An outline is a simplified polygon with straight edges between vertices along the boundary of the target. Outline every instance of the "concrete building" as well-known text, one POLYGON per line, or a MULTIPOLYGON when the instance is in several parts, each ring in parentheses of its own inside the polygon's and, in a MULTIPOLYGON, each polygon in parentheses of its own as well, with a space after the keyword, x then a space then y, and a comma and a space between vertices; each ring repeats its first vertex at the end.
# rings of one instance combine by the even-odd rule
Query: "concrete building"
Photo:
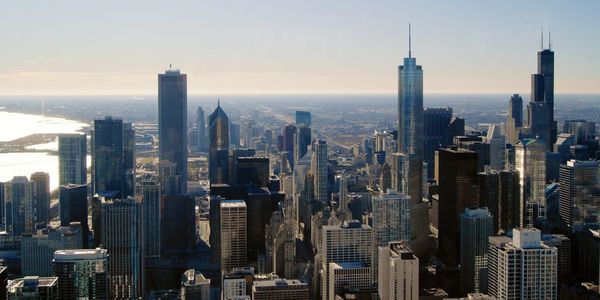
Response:
POLYGON ((371 268, 360 262, 345 262, 335 263, 333 262, 329 264, 329 289, 327 297, 323 299, 335 299, 336 295, 343 292, 370 288, 372 285, 371 272, 371 268))
POLYGON ((138 183, 136 187, 136 197, 141 197, 143 215, 144 231, 143 229, 145 253, 146 258, 152 258, 156 259, 160 258, 161 242, 161 199, 161 192, 160 183, 151 180, 147 180, 138 183))
POLYGON ((55 300, 64 299, 59 295, 58 277, 52 277, 25 276, 25 277, 12 280, 8 282, 6 298, 9 300, 35 300, 39 299, 50 300, 55 300))
POLYGON ((559 212, 561 222, 565 224, 573 232, 581 231, 587 228, 597 228, 600 224, 600 166, 596 160, 584 161, 570 160, 565 164, 560 167, 560 202, 559 212))
POLYGON ((293 300, 309 300, 309 291, 308 284, 294 279, 276 279, 272 280, 268 280, 254 281, 252 288, 252 300, 282 300, 286 299, 293 300))
POLYGON ((225 274, 238 267, 245 267, 247 263, 247 208, 246 203, 242 200, 223 200, 220 204, 220 250, 221 274, 225 274))
POLYGON ((181 300, 210 300, 210 279, 206 279, 203 274, 198 271, 193 269, 189 269, 182 275, 181 284, 181 290, 180 294, 181 300))
POLYGON ((385 246, 378 247, 378 259, 379 263, 378 272, 378 292, 380 299, 384 300, 405 299, 419 299, 419 260, 407 246, 402 242, 391 242, 385 246))

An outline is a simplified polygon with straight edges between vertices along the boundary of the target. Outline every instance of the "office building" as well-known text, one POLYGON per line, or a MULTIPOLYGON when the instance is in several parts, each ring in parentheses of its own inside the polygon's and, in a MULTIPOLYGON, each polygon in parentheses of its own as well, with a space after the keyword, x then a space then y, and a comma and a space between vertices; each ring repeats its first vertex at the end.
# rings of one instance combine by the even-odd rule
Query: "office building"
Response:
POLYGON ((136 166, 135 149, 136 145, 135 136, 135 130, 131 123, 123 123, 123 146, 124 144, 123 153, 124 164, 125 180, 125 196, 133 196, 135 192, 135 176, 136 166))
POLYGON ((288 153, 286 157, 289 163, 289 165, 292 171, 295 164, 294 155, 294 151, 296 139, 296 134, 297 128, 294 124, 289 124, 284 127, 283 133, 283 151, 288 153))
POLYGON ((246 203, 242 200, 223 200, 220 204, 220 250, 221 274, 225 274, 237 267, 245 267, 247 262, 247 208, 246 203))
POLYGON ((161 243, 161 255, 181 255, 196 248, 196 232, 195 201, 193 197, 186 195, 162 195, 160 201, 160 225, 161 231, 160 235, 161 243))
POLYGON ((36 224, 46 224, 50 221, 50 217, 49 213, 50 209, 50 181, 49 174, 44 172, 36 172, 30 175, 30 179, 33 185, 32 192, 33 219, 33 223, 32 230, 36 224))
POLYGON ((556 142, 557 132, 557 124, 554 118, 554 53, 551 49, 550 45, 545 49, 542 42, 542 48, 537 54, 537 73, 531 75, 531 99, 527 107, 527 126, 529 138, 538 138, 544 141, 544 150, 551 151, 552 145, 556 142))
POLYGON ((5 204, 5 210, 6 214, 5 218, 7 231, 13 236, 19 236, 23 233, 32 232, 33 228, 32 219, 33 221, 33 204, 32 200, 33 196, 33 183, 29 181, 26 176, 15 176, 8 184, 8 186, 5 204))
POLYGON ((56 277, 25 276, 25 277, 8 281, 6 299, 11 300, 31 300, 35 299, 54 300, 64 299, 60 296, 57 276, 56 277))
POLYGON ((128 187, 127 182, 127 171, 129 168, 125 164, 125 152, 126 141, 124 135, 125 126, 122 120, 109 117, 104 118, 106 119, 94 120, 92 136, 92 176, 93 194, 105 192, 117 192, 121 196, 126 196, 128 187))
POLYGON ((474 208, 472 209, 466 208, 460 217, 460 257, 461 279, 461 290, 462 294, 477 292, 487 292, 487 268, 488 240, 489 236, 493 235, 493 220, 488 208, 474 208))
POLYGON ((210 286, 211 282, 210 279, 205 278, 201 272, 197 270, 193 269, 189 269, 182 274, 180 296, 181 300, 210 300, 210 286))
POLYGON ((83 247, 87 249, 89 231, 88 220, 88 201, 87 194, 88 196, 87 185, 68 184, 60 186, 59 191, 59 212, 60 222, 62 226, 67 226, 72 222, 76 222, 80 223, 83 231, 83 247))
POLYGON ((109 257, 109 280, 110 298, 114 299, 116 298, 123 299, 140 298, 144 296, 144 261, 142 209, 142 203, 133 198, 106 200, 101 203, 101 237, 102 247, 108 251, 109 257))
POLYGON ((228 175, 229 173, 228 165, 229 139, 229 119, 227 115, 220 106, 220 100, 216 109, 209 117, 209 179, 211 185, 218 184, 224 184, 229 183, 228 175))
POLYGON ((479 207, 484 207, 488 209, 493 218, 493 232, 497 233, 499 230, 501 206, 500 197, 501 192, 500 185, 500 174, 495 170, 488 169, 484 172, 478 173, 479 202, 479 207))
POLYGON ((86 160, 87 150, 87 138, 86 134, 62 134, 58 136, 59 178, 59 185, 72 184, 87 184, 87 164, 86 160))
POLYGON ((439 199, 439 209, 440 213, 438 222, 439 226, 439 247, 440 257, 447 267, 454 267, 459 264, 460 234, 459 216, 466 208, 479 206, 478 175, 478 158, 476 153, 468 150, 452 148, 438 150, 436 154, 436 181, 439 185, 438 189, 439 199))
POLYGON ((377 289, 380 299, 384 300, 401 299, 419 299, 419 260, 407 246, 402 242, 391 242, 386 245, 378 247, 378 259, 379 263, 378 270, 378 278, 377 289))
POLYGON ((597 123, 583 120, 565 120, 563 124, 563 133, 569 134, 573 135, 575 140, 575 144, 580 145, 587 145, 591 141, 593 141, 596 137, 596 124, 597 123))
POLYGON ((52 267, 52 259, 56 250, 67 249, 81 249, 83 246, 83 231, 80 223, 75 222, 66 226, 55 228, 47 228, 39 231, 34 234, 24 234, 21 243, 21 271, 22 275, 29 276, 35 275, 40 276, 50 276, 53 274, 52 267))
POLYGON ((222 276, 223 280, 222 285, 222 297, 224 300, 233 299, 250 299, 255 272, 253 267, 242 267, 238 268, 235 268, 230 272, 222 276))
POLYGON ((501 131, 501 126, 497 124, 491 124, 488 128, 487 136, 483 138, 483 141, 489 145, 489 167, 494 170, 503 170, 505 165, 505 148, 506 140, 504 136, 501 131))
POLYGON ((307 126, 302 123, 302 125, 297 125, 296 139, 295 144, 294 152, 295 158, 294 160, 297 165, 299 162, 308 152, 309 145, 311 144, 312 140, 311 128, 307 126))
POLYGON ((534 228, 513 229, 513 239, 505 236, 494 236, 489 238, 488 267, 488 294, 499 299, 557 299, 557 248, 546 246, 541 240, 541 232, 534 228))
POLYGON ((322 266, 321 290, 322 299, 329 299, 330 291, 330 272, 332 272, 330 263, 361 263, 368 268, 372 268, 373 256, 373 232, 370 226, 363 224, 357 220, 346 221, 339 225, 328 225, 322 226, 322 234, 321 247, 320 251, 323 255, 322 266))
POLYGON ((329 265, 329 289, 327 297, 323 299, 336 299, 336 295, 348 291, 353 291, 370 288, 372 287, 371 268, 360 262, 331 262, 329 265))
POLYGON ((158 116, 159 138, 159 161, 169 161, 175 164, 175 175, 182 177, 180 183, 175 192, 178 194, 183 193, 187 193, 187 182, 188 176, 187 163, 188 159, 187 122, 187 75, 182 73, 178 70, 169 69, 163 74, 158 74, 158 116))
POLYGON ((328 172, 328 149, 326 141, 320 140, 313 145, 312 159, 311 166, 311 171, 314 176, 315 200, 321 203, 325 204, 329 203, 329 195, 328 172))
POLYGON ((162 220, 161 215, 161 201, 160 184, 153 180, 144 180, 137 184, 136 197, 141 197, 142 201, 143 218, 144 228, 143 232, 144 240, 145 254, 146 258, 152 258, 156 259, 160 258, 161 242, 161 224, 162 220))
POLYGON ((517 144, 520 138, 520 133, 523 126, 523 102, 522 97, 518 94, 513 94, 509 100, 509 104, 508 111, 506 127, 506 142, 513 145, 517 144))
POLYGON ((559 212, 561 222, 568 226, 572 232, 582 231, 588 228, 598 228, 600 225, 600 167, 597 160, 584 161, 570 160, 564 165, 560 166, 560 202, 559 212))
POLYGON ((203 111, 202 107, 198 106, 197 109, 196 120, 196 124, 197 142, 196 146, 198 150, 203 152, 207 151, 208 147, 208 141, 206 131, 206 123, 204 109, 203 111))
POLYGON ((519 227, 523 213, 521 202, 519 179, 519 173, 516 171, 505 170, 500 172, 499 203, 500 201, 500 212, 497 216, 492 214, 494 218, 498 218, 498 231, 504 233, 508 233, 514 228, 519 227))
POLYGON ((312 122, 311 113, 308 111, 296 111, 295 116, 296 114, 295 121, 295 125, 299 127, 302 125, 307 126, 305 127, 310 127, 312 126, 312 122))
POLYGON ((448 145, 447 141, 452 139, 449 136, 449 125, 452 119, 453 109, 449 107, 444 108, 427 108, 424 110, 423 117, 424 121, 423 126, 424 154, 424 162, 426 162, 428 166, 428 177, 433 178, 434 170, 435 150, 442 148, 446 148, 448 145))
POLYGON ((524 209, 521 219, 520 226, 533 226, 535 221, 539 219, 545 219, 545 213, 546 201, 545 197, 546 175, 546 148, 543 140, 526 138, 519 141, 515 148, 515 167, 519 174, 519 181, 521 200, 520 206, 524 209))
POLYGON ((106 249, 86 249, 58 250, 54 253, 54 257, 52 262, 53 266, 54 276, 58 277, 58 283, 60 290, 60 295, 61 299, 109 299, 108 279, 109 273, 108 261, 109 257, 106 249))
POLYGON ((308 284, 295 279, 274 279, 272 280, 262 280, 254 281, 252 288, 252 300, 271 300, 286 299, 309 300, 309 289, 308 284))

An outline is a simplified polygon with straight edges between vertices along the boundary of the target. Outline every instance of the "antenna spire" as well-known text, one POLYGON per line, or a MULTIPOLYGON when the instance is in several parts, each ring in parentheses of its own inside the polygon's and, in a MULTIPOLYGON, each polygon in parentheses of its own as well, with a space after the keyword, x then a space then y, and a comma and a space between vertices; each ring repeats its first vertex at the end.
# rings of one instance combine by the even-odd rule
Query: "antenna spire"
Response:
POLYGON ((544 42, 543 27, 541 27, 541 50, 545 49, 544 48, 544 42))
POLYGON ((551 35, 550 29, 549 32, 549 38, 548 36, 549 42, 549 48, 547 49, 552 50, 552 46, 551 35))
POLYGON ((411 58, 411 23, 409 23, 409 58, 411 58))
POLYGON ((218 97, 218 107, 220 107, 220 97, 218 97))

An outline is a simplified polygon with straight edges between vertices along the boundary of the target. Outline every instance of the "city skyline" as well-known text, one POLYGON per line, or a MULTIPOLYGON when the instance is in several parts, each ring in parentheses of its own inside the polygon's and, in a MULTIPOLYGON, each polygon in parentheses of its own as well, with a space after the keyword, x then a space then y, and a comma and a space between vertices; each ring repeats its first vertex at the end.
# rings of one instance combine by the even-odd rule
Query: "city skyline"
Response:
POLYGON ((600 46, 599 42, 589 38, 600 25, 592 13, 599 4, 591 2, 575 6, 556 1, 519 3, 429 2, 408 6, 403 2, 384 1, 366 5, 358 1, 321 3, 285 4, 268 1, 251 4, 237 1, 228 9, 212 3, 187 3, 175 6, 163 3, 146 3, 141 10, 139 2, 78 5, 66 0, 49 4, 16 2, 5 5, 0 24, 15 29, 5 34, 4 60, 0 64, 0 89, 4 95, 27 94, 155 94, 153 75, 172 64, 189 75, 189 94, 353 93, 394 93, 394 68, 408 52, 407 25, 413 23, 413 51, 427 68, 425 93, 526 93, 529 88, 527 81, 536 68, 533 53, 540 48, 540 27, 552 32, 553 46, 557 51, 556 93, 599 93, 597 70, 600 62, 592 59, 600 46))

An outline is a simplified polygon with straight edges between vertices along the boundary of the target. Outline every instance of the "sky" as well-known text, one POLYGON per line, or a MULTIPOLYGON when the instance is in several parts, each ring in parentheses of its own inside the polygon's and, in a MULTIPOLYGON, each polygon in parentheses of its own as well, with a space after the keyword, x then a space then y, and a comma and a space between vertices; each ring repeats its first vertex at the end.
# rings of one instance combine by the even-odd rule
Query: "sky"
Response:
POLYGON ((600 17, 600 1, 519 0, 489 1, 319 0, 290 1, 286 0, 159 1, 73 0, 21 0, 0 2, 0 95, 25 94, 157 94, 157 75, 172 65, 188 75, 188 94, 345 93, 395 93, 397 89, 397 67, 408 54, 408 22, 412 23, 412 54, 424 68, 424 93, 529 93, 530 74, 536 72, 536 52, 540 49, 540 29, 551 30, 555 60, 555 89, 557 93, 600 93, 600 17))

